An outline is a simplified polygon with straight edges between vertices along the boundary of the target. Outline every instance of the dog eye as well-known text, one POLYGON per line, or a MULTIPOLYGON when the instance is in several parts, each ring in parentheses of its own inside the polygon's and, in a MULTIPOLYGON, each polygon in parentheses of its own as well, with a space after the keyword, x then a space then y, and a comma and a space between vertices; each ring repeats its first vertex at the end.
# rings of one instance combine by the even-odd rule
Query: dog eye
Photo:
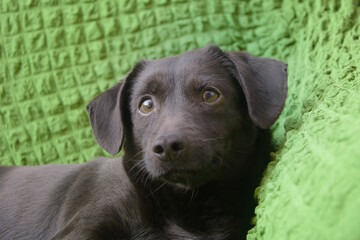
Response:
POLYGON ((202 99, 204 102, 211 103, 215 102, 219 97, 219 93, 217 91, 213 90, 207 90, 203 93, 202 98, 202 99))
POLYGON ((153 102, 151 98, 146 98, 148 99, 143 100, 140 105, 139 108, 140 111, 145 114, 149 114, 150 112, 154 110, 154 106, 153 102))

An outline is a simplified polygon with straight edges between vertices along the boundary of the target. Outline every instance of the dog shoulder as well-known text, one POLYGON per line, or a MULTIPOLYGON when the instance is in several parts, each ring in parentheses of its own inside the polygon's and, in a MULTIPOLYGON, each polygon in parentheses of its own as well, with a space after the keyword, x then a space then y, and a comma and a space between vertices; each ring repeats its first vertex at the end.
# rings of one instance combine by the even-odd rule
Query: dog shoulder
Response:
MULTIPOLYGON (((61 184, 64 186, 70 186, 66 193, 67 197, 65 198, 59 218, 59 227, 55 236, 60 239, 65 239, 70 236, 78 236, 82 235, 91 236, 90 239, 98 239, 98 236, 115 232, 120 236, 130 234, 130 229, 136 228, 140 226, 142 222, 140 208, 137 195, 134 187, 128 177, 122 165, 122 158, 111 159, 99 158, 88 163, 78 170, 75 178, 70 178, 71 183, 61 184)), ((53 196, 64 194, 60 185, 57 189, 58 193, 53 196)))
MULTIPOLYGON (((51 194, 61 181, 68 178, 72 172, 76 171, 80 165, 46 165, 42 166, 23 166, 1 167, 1 172, 0 177, 1 181, 0 188, 0 223, 0 239, 14 239, 18 238, 17 234, 22 234, 29 239, 35 239, 39 236, 45 236, 51 232, 51 226, 53 226, 60 207, 53 205, 51 201, 52 197, 51 194)), ((63 197, 57 199, 58 204, 63 197)))

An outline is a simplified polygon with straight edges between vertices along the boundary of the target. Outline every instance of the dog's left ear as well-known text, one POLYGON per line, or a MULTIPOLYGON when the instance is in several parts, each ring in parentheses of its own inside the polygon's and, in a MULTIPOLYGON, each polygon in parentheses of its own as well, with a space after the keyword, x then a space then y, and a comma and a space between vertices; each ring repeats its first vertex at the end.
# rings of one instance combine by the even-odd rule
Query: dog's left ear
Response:
POLYGON ((284 107, 287 94, 287 64, 283 62, 271 59, 252 56, 244 52, 227 52, 226 54, 234 64, 237 71, 235 74, 237 79, 243 90, 247 103, 249 114, 253 122, 259 127, 263 129, 268 129, 279 117, 284 107))
POLYGON ((90 121, 95 138, 100 146, 108 152, 113 155, 117 154, 120 150, 122 145, 123 137, 123 125, 121 121, 120 106, 120 99, 121 91, 124 85, 125 78, 118 83, 114 86, 102 93, 96 98, 89 103, 86 108, 88 112, 90 121))

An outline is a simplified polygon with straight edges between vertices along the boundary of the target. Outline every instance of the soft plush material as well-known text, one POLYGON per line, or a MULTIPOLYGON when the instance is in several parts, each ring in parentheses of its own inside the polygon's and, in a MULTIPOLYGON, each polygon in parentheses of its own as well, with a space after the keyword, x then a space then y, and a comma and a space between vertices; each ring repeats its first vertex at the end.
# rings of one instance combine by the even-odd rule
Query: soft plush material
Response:
POLYGON ((94 97, 120 80, 137 60, 166 57, 213 43, 227 50, 245 50, 254 55, 279 59, 288 63, 289 85, 288 99, 282 115, 273 127, 276 152, 272 154, 273 160, 269 165, 261 185, 256 192, 259 202, 254 220, 255 227, 248 234, 248 240, 356 240, 360 239, 360 23, 360 2, 353 0, 297 0, 254 0, 246 1, 224 0, 202 0, 196 1, 174 0, 26 0, 1 0, 0 8, 0 164, 33 165, 52 163, 80 163, 105 154, 95 142, 84 106, 94 97))

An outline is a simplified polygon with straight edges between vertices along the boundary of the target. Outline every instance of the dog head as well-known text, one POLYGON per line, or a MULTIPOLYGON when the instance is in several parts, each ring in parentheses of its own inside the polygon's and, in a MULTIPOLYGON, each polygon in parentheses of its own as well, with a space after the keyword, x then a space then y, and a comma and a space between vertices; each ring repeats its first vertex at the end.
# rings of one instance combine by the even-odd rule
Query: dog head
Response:
POLYGON ((137 64, 127 77, 92 101, 87 107, 94 135, 100 146, 112 154, 118 153, 124 142, 126 155, 126 145, 137 151, 133 154, 134 166, 142 169, 152 178, 187 188, 201 185, 223 174, 225 169, 244 164, 241 155, 250 151, 256 139, 258 129, 268 129, 279 116, 284 106, 287 92, 287 83, 286 64, 275 60, 255 57, 243 52, 224 52, 214 45, 205 48, 187 52, 181 55, 157 60, 144 60, 137 64))

